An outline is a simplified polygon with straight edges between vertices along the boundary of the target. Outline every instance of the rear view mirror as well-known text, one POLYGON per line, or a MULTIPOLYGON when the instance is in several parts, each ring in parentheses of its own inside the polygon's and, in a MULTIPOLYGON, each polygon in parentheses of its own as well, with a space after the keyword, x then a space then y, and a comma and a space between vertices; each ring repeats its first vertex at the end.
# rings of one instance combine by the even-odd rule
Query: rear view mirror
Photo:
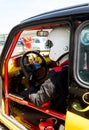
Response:
POLYGON ((37 31, 37 36, 43 37, 47 37, 49 34, 49 32, 47 31, 40 30, 42 31, 37 31))

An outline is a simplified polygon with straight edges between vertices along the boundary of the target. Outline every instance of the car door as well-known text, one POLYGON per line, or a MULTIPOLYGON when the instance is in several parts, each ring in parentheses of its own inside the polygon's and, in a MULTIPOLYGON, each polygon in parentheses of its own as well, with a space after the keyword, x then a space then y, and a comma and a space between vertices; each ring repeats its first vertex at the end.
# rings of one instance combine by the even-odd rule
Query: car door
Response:
POLYGON ((89 130, 89 19, 81 24, 80 25, 77 29, 75 33, 74 42, 74 51, 73 58, 74 56, 73 67, 73 76, 70 81, 69 94, 68 104, 68 108, 66 118, 65 126, 65 130, 89 130))

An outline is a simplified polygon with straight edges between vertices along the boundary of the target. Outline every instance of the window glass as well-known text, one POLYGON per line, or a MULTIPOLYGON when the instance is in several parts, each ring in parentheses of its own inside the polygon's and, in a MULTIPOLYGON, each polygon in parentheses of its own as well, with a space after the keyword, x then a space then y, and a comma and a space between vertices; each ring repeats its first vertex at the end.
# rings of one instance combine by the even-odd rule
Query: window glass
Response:
POLYGON ((40 40, 36 38, 35 40, 34 38, 34 43, 40 43, 40 40))
POLYGON ((89 26, 88 26, 84 28, 83 28, 80 34, 80 41, 79 39, 80 43, 79 46, 80 44, 79 58, 79 66, 78 64, 79 75, 80 79, 87 83, 89 83, 89 26))
POLYGON ((49 53, 52 46, 55 50, 56 48, 57 55, 61 54, 62 52, 65 53, 67 48, 68 51, 68 48, 66 44, 69 43, 70 35, 70 28, 68 23, 62 23, 64 22, 60 23, 62 22, 58 23, 54 23, 56 24, 51 23, 48 25, 49 24, 42 25, 35 27, 31 28, 27 28, 27 31, 26 29, 24 30, 23 31, 20 36, 18 40, 15 48, 12 55, 13 55, 13 56, 17 54, 22 53, 25 51, 35 50, 39 50, 43 52, 44 50, 45 54, 47 52, 49 53), (53 47, 54 42, 52 41, 56 41, 57 45, 57 48, 53 47), (53 32, 55 33, 52 33, 51 38, 51 40, 49 37, 51 32, 53 32), (54 29, 55 29, 58 28, 58 30, 54 31, 54 29), (60 49, 61 46, 63 46, 63 49, 60 49), (63 30, 62 28, 63 26, 63 30), (68 31, 67 29, 68 27, 68 31))

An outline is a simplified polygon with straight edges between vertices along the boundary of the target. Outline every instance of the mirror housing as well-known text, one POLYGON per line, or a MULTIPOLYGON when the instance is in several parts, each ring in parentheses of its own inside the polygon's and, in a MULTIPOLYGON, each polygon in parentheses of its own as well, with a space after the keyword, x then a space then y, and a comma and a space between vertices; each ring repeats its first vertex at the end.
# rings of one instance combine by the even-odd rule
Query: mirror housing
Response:
POLYGON ((49 32, 47 31, 39 30, 41 31, 37 31, 37 36, 43 37, 47 37, 49 34, 49 32))

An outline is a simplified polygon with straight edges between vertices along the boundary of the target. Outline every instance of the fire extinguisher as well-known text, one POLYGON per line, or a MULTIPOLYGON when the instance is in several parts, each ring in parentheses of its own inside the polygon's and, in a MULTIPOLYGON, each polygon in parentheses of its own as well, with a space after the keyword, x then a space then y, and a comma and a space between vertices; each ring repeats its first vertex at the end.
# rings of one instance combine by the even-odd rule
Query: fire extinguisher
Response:
POLYGON ((57 119, 55 118, 47 118, 49 119, 44 120, 46 119, 41 119, 40 124, 39 122, 39 126, 40 130, 54 130, 54 126, 57 122, 57 119))

